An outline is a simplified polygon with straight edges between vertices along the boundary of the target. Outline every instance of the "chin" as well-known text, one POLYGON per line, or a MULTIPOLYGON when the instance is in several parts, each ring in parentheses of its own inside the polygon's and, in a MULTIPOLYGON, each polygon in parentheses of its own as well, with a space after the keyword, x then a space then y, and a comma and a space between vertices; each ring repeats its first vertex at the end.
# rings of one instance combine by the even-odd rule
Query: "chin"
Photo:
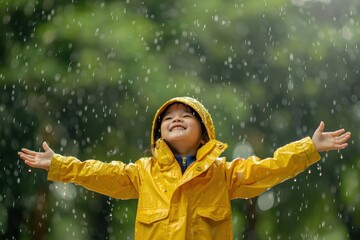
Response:
POLYGON ((188 141, 188 138, 180 137, 173 137, 165 139, 165 141, 171 143, 172 142, 187 141, 188 141))

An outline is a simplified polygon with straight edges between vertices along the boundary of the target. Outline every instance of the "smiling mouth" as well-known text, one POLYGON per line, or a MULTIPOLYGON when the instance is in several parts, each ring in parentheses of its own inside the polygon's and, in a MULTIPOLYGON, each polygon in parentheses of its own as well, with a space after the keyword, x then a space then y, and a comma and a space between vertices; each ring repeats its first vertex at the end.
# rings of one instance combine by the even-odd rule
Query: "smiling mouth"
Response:
POLYGON ((171 129, 170 131, 172 132, 173 131, 180 131, 187 130, 183 127, 179 126, 176 126, 172 128, 171 129))

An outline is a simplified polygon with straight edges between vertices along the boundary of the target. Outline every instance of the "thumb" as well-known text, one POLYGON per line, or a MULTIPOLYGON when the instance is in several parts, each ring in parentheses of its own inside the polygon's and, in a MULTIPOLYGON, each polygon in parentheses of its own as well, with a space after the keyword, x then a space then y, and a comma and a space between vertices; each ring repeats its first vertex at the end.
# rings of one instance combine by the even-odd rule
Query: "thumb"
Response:
POLYGON ((322 133, 324 131, 325 125, 323 121, 321 121, 320 124, 316 130, 316 132, 322 133))
POLYGON ((52 150, 45 141, 44 141, 42 145, 44 150, 47 151, 52 151, 52 150))

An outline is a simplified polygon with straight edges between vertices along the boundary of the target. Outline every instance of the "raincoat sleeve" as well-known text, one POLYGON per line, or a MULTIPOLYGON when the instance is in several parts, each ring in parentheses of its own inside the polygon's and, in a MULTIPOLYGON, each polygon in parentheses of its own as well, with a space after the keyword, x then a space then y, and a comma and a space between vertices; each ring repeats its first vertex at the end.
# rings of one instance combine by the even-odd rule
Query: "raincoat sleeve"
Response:
POLYGON ((125 199, 136 198, 138 197, 138 189, 139 185, 138 174, 138 164, 129 164, 127 165, 119 161, 115 161, 107 163, 96 160, 81 161, 73 157, 67 157, 55 154, 52 159, 48 174, 48 180, 62 182, 71 182, 82 186, 90 190, 115 198, 125 199))
POLYGON ((227 162, 227 170, 226 175, 230 190, 230 198, 251 198, 259 195, 268 189, 285 180, 294 177, 312 164, 316 162, 320 159, 320 156, 310 137, 308 137, 286 145, 276 150, 272 158, 267 158, 262 160, 257 157, 253 156, 246 159, 236 159, 231 162, 227 162))

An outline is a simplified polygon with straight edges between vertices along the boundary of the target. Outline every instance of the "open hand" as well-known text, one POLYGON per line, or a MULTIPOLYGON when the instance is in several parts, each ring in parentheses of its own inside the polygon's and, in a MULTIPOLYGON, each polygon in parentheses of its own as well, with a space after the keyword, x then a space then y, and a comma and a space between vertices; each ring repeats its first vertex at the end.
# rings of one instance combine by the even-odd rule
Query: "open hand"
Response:
POLYGON ((336 131, 330 132, 323 132, 324 130, 325 125, 323 121, 322 120, 319 126, 316 130, 313 135, 312 140, 318 151, 319 152, 334 150, 338 150, 346 148, 348 145, 347 141, 350 139, 351 133, 349 132, 345 132, 345 129, 341 129, 336 131))
POLYGON ((19 151, 18 153, 20 157, 20 158, 24 160, 25 164, 29 165, 31 167, 35 168, 39 168, 48 170, 50 166, 51 160, 51 159, 55 153, 54 152, 47 144, 45 141, 42 145, 45 152, 37 152, 23 148, 20 153, 19 151))

